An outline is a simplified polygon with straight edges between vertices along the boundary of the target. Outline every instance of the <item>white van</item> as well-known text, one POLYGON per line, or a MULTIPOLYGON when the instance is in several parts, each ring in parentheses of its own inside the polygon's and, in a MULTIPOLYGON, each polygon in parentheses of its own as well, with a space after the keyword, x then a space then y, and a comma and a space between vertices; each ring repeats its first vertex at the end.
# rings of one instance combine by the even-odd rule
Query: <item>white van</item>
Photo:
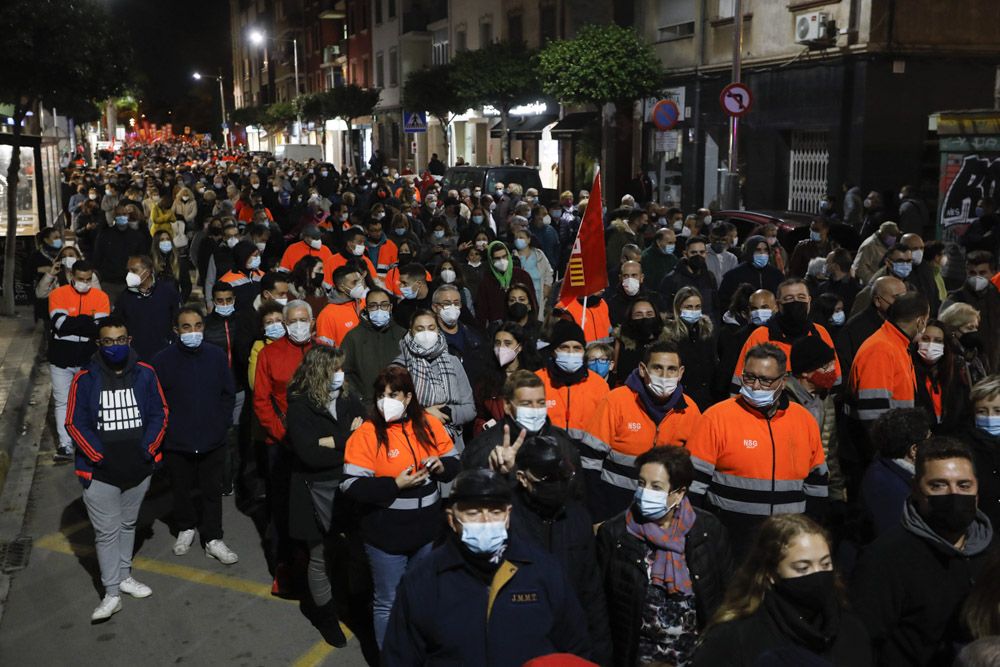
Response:
POLYGON ((322 145, 314 144, 284 144, 277 147, 275 153, 275 157, 279 159, 289 159, 300 163, 304 163, 310 159, 314 159, 320 162, 324 162, 325 158, 322 145))

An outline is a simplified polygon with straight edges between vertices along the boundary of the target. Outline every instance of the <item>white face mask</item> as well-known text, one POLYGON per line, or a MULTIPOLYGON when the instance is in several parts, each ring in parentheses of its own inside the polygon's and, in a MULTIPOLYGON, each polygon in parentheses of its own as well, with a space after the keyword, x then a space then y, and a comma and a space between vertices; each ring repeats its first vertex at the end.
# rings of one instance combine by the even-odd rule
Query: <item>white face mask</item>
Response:
POLYGON ((68 255, 62 258, 62 262, 63 266, 67 269, 72 269, 73 265, 76 263, 77 259, 76 257, 68 255))
POLYGON ((365 248, 363 243, 359 243, 353 247, 352 252, 354 256, 360 256, 364 254, 365 248))
POLYGON ((494 346, 494 353, 501 367, 505 367, 513 361, 517 356, 519 352, 519 348, 515 347, 501 346, 494 346))
POLYGON ((90 291, 92 285, 88 282, 80 281, 74 281, 73 284, 74 289, 79 293, 84 294, 90 291))
POLYGON ((772 309, 766 308, 759 309, 751 310, 751 322, 758 326, 764 325, 770 320, 773 315, 772 309))
POLYGON ((302 343, 310 339, 311 331, 311 324, 308 322, 296 321, 287 326, 289 338, 296 343, 302 343))
POLYGON ((920 357, 931 363, 935 362, 943 356, 944 352, 944 343, 928 342, 918 342, 918 353, 920 357))
POLYGON ((405 404, 398 400, 388 397, 382 397, 377 400, 377 408, 382 415, 386 422, 391 423, 399 420, 405 412, 406 408, 405 404))
POLYGON ((314 250, 319 250, 322 245, 321 239, 309 239, 305 242, 314 250))
POLYGON ((679 378, 670 378, 658 376, 650 374, 648 388, 653 395, 659 398, 667 398, 672 396, 677 387, 679 382, 679 378))
POLYGON ((543 407, 539 408, 528 407, 516 406, 515 421, 526 430, 532 433, 537 433, 544 427, 547 417, 547 408, 543 407))
POLYGON ((129 272, 126 276, 126 284, 128 288, 133 289, 138 288, 142 282, 142 277, 134 272, 129 272))
POLYGON ((625 293, 629 296, 633 296, 637 294, 640 286, 640 282, 638 279, 629 277, 622 280, 622 286, 625 293))
POLYGON ((461 307, 453 305, 449 305, 441 308, 438 314, 443 323, 447 326, 453 326, 458 322, 461 312, 461 307))
POLYGON ((918 266, 922 261, 924 250, 922 249, 915 250, 911 251, 912 262, 913 266, 918 266))
POLYGON ((331 377, 330 388, 331 392, 339 391, 342 386, 343 386, 345 374, 343 371, 335 371, 331 377))
POLYGON ((426 350, 432 349, 437 343, 439 339, 439 335, 437 331, 425 331, 416 332, 412 337, 418 346, 426 350))
POLYGON ((502 273, 506 272, 509 263, 508 259, 507 258, 496 260, 492 263, 498 272, 502 273))
POLYGON ((985 276, 969 276, 967 280, 970 287, 976 292, 980 292, 986 289, 990 281, 985 276))
POLYGON ((359 300, 363 299, 367 296, 368 290, 364 283, 359 281, 354 287, 350 290, 349 295, 352 299, 359 300))
POLYGON ((452 284, 456 280, 457 276, 455 271, 450 269, 445 269, 440 272, 440 276, 442 281, 447 284, 452 284))

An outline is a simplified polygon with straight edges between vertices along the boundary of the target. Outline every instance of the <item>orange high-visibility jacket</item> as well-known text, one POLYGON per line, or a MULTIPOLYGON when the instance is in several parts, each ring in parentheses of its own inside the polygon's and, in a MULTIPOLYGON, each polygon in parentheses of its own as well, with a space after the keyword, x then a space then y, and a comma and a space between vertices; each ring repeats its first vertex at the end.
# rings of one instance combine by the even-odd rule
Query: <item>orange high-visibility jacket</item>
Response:
MULTIPOLYGON (((751 348, 762 343, 771 343, 786 353, 787 363, 786 371, 791 372, 791 348, 794 341, 785 339, 778 326, 774 323, 757 327, 748 338, 740 352, 733 375, 731 389, 732 393, 737 393, 742 383, 741 378, 743 371, 746 354, 751 348)), ((828 331, 821 324, 812 324, 813 329, 808 335, 818 335, 830 348, 835 350, 835 346, 828 331)), ((839 360, 834 351, 834 359, 837 375, 835 386, 842 383, 841 368, 839 360)))
POLYGON ((567 431, 571 437, 578 440, 582 439, 588 422, 600 403, 610 391, 607 382, 597 374, 588 370, 586 378, 580 383, 555 387, 547 369, 544 368, 535 372, 541 379, 545 387, 548 415, 552 424, 567 431))
POLYGON ((914 407, 916 380, 912 358, 909 352, 910 341, 900 329, 887 321, 859 347, 849 377, 848 409, 852 417, 863 422, 874 420, 890 409, 914 407))

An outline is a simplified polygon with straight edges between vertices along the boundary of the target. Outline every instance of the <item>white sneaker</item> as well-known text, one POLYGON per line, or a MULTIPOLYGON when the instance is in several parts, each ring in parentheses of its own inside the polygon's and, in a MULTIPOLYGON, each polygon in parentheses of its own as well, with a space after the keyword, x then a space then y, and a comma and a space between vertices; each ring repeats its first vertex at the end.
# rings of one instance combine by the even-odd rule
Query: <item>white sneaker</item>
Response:
POLYGON ((138 581, 131 577, 129 577, 119 583, 119 588, 121 592, 129 595, 135 598, 143 598, 148 597, 153 593, 150 587, 138 581))
POLYGON ((195 535, 195 529, 187 529, 179 532, 173 548, 173 553, 178 556, 185 555, 189 550, 193 543, 195 535))
POLYGON ((91 621, 98 621, 107 619, 122 609, 121 597, 117 596, 105 595, 100 604, 96 607, 91 616, 91 621))
POLYGON ((214 558, 227 565, 236 563, 239 557, 220 539, 210 541, 206 544, 205 549, 206 556, 210 558, 214 558))

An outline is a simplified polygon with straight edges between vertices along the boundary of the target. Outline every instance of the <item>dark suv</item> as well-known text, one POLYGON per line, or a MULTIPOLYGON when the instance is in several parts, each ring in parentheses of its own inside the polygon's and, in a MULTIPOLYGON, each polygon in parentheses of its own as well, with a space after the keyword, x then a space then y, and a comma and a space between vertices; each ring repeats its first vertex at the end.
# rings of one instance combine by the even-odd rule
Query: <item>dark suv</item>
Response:
POLYGON ((493 194, 495 183, 500 182, 506 185, 517 182, 525 192, 528 188, 535 188, 539 193, 540 204, 549 205, 558 200, 558 192, 554 189, 546 189, 542 187, 538 169, 524 166, 496 166, 482 165, 478 166, 462 165, 449 168, 444 178, 443 183, 446 188, 453 188, 459 190, 466 188, 472 189, 479 186, 484 194, 493 194))

